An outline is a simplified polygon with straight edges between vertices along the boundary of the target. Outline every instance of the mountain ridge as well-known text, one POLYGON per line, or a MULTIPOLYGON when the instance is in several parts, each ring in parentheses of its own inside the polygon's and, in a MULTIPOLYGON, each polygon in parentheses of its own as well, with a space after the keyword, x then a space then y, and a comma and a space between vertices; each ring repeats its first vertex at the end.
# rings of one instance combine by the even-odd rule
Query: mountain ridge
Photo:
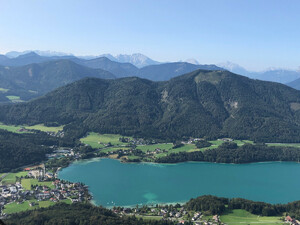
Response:
POLYGON ((166 140, 172 140, 187 137, 202 137, 211 138, 230 137, 238 139, 250 139, 256 141, 293 142, 300 141, 300 92, 284 85, 277 83, 254 80, 225 71, 214 71, 198 70, 160 83, 136 77, 132 77, 107 80, 92 78, 86 78, 57 89, 38 99, 25 103, 0 107, 0 121, 7 123, 32 124, 55 122, 62 124, 71 124, 79 129, 104 133, 114 133, 152 138, 162 138, 166 140))

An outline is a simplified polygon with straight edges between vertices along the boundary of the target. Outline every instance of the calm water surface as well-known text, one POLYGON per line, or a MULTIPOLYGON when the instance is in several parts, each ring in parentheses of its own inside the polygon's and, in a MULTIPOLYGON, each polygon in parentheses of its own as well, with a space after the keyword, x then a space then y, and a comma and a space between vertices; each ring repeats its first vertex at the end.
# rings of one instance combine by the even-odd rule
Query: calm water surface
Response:
POLYGON ((88 185, 96 204, 110 207, 115 205, 120 206, 132 206, 137 204, 168 203, 181 202, 188 201, 190 198, 208 194, 225 197, 240 197, 252 200, 269 202, 270 203, 286 203, 291 201, 300 200, 300 164, 296 163, 278 162, 245 164, 241 165, 229 164, 223 164, 196 162, 191 162, 176 164, 125 163, 111 159, 99 159, 97 160, 77 162, 59 172, 59 178, 75 182, 82 182, 88 185))

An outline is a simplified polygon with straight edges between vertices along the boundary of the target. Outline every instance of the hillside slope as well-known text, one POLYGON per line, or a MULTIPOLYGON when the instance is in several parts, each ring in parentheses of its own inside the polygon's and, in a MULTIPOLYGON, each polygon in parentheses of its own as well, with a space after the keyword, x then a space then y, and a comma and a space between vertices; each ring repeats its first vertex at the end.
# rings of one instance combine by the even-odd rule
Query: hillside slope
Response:
POLYGON ((88 130, 104 133, 118 133, 126 135, 131 135, 169 139, 170 140, 185 137, 206 137, 213 138, 227 136, 240 139, 250 139, 258 141, 300 142, 300 92, 281 84, 254 80, 225 71, 209 71, 200 70, 172 79, 166 82, 155 82, 134 77, 111 80, 106 80, 91 78, 81 80, 58 89, 36 100, 26 103, 0 107, 0 121, 8 123, 31 124, 50 122, 57 122, 63 124, 73 123, 80 127, 84 127, 88 130))
POLYGON ((20 67, 0 67, 0 88, 5 89, 5 95, 10 96, 19 96, 23 100, 28 100, 34 97, 40 96, 44 94, 57 88, 81 79, 85 77, 110 78, 115 78, 114 75, 106 71, 99 69, 93 69, 81 66, 71 61, 67 60, 60 60, 56 61, 45 62, 38 64, 32 64, 20 67))

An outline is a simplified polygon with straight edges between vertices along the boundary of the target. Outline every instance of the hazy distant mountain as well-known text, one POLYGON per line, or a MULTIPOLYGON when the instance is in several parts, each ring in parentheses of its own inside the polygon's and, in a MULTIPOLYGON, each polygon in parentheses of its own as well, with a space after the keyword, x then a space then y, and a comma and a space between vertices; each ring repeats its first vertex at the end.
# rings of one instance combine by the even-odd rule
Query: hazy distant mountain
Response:
POLYGON ((214 71, 199 70, 180 76, 165 82, 156 82, 135 77, 105 80, 94 78, 86 78, 55 90, 42 97, 27 103, 0 107, 0 121, 12 124, 36 124, 50 122, 56 122, 62 124, 72 124, 80 129, 84 129, 101 133, 116 133, 124 135, 164 138, 171 140, 187 137, 206 137, 210 138, 229 137, 240 139, 249 139, 258 141, 291 142, 300 141, 300 91, 278 83, 254 80, 225 71, 214 71))
POLYGON ((192 64, 199 65, 199 63, 196 59, 192 58, 188 59, 187 59, 183 62, 191 63, 192 64))
POLYGON ((300 78, 299 78, 295 80, 286 84, 287 85, 298 90, 300 90, 300 78))
POLYGON ((30 51, 32 52, 28 52, 25 54, 18 55, 17 57, 13 58, 6 57, 6 59, 2 60, 0 58, 0 65, 5 66, 21 66, 28 65, 34 63, 40 63, 44 62, 57 60, 62 59, 70 59, 75 57, 71 55, 57 56, 42 56, 36 53, 37 52, 30 51))
POLYGON ((127 62, 132 64, 140 68, 143 67, 151 65, 159 64, 159 62, 153 60, 146 56, 139 53, 135 53, 137 54, 127 55, 121 55, 123 54, 118 55, 115 57, 118 61, 119 62, 123 63, 127 62))
POLYGON ((106 57, 101 57, 97 58, 88 60, 83 60, 75 58, 71 59, 75 62, 88 67, 98 69, 102 69, 108 71, 112 73, 117 77, 121 77, 136 76, 139 69, 133 65, 129 63, 122 63, 116 62, 111 60, 106 57))
POLYGON ((103 57, 88 59, 79 58, 71 55, 63 56, 41 56, 34 52, 30 52, 19 56, 15 58, 8 58, 4 56, 2 61, 0 57, 0 65, 5 66, 21 66, 28 65, 34 63, 39 63, 58 60, 64 59, 68 59, 78 64, 88 67, 96 69, 100 69, 105 70, 113 74, 117 77, 123 77, 136 76, 156 81, 163 81, 168 80, 173 77, 187 73, 198 69, 211 70, 223 70, 223 68, 218 67, 214 65, 200 65, 192 59, 193 64, 185 62, 164 63, 158 64, 156 62, 141 54, 125 55, 118 55, 116 59, 112 55, 108 54, 103 57), (156 65, 151 65, 139 68, 132 64, 128 62, 116 62, 118 61, 130 61, 139 65, 153 63, 156 65))
POLYGON ((165 81, 177 76, 187 73, 191 72, 198 69, 209 70, 225 70, 221 68, 214 65, 197 65, 184 62, 165 63, 138 68, 130 63, 122 63, 116 62, 111 60, 106 57, 99 57, 99 58, 88 60, 81 60, 76 58, 70 59, 79 64, 93 68, 99 68, 108 71, 112 73, 117 77, 126 77, 135 76, 155 81, 165 81))
POLYGON ((28 53, 33 52, 41 56, 45 56, 49 57, 54 56, 72 56, 72 54, 65 53, 63 52, 51 51, 47 50, 49 51, 32 50, 27 50, 22 52, 14 51, 13 51, 6 53, 6 56, 10 58, 15 58, 19 56, 24 55, 28 53))
POLYGON ((152 65, 139 69, 137 76, 155 81, 165 81, 177 76, 191 72, 199 69, 206 70, 225 70, 222 68, 218 67, 214 65, 197 65, 185 62, 176 62, 172 63, 167 63, 155 65, 152 65))
POLYGON ((230 62, 225 62, 227 63, 223 63, 217 64, 217 65, 230 71, 234 73, 246 76, 250 78, 262 80, 269 81, 277 82, 285 84, 295 80, 300 77, 300 72, 292 70, 282 69, 271 68, 264 71, 258 72, 249 71, 242 67, 237 64, 230 62))
POLYGON ((106 57, 111 60, 114 61, 122 63, 130 63, 139 68, 140 68, 151 65, 159 64, 160 62, 155 61, 144 55, 139 53, 135 53, 130 55, 126 54, 121 54, 114 56, 110 54, 104 54, 100 56, 105 57, 106 57))

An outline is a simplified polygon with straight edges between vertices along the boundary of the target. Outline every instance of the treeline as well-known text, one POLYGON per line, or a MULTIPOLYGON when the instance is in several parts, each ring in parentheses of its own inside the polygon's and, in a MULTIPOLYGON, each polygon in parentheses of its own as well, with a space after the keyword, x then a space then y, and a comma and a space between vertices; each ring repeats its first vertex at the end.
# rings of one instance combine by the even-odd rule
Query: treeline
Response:
POLYGON ((285 204, 273 204, 262 202, 258 202, 244 199, 240 198, 234 198, 232 199, 216 197, 216 196, 207 195, 205 196, 201 196, 191 200, 185 204, 186 210, 192 210, 206 212, 210 214, 221 214, 227 209, 231 210, 234 209, 242 209, 247 211, 253 214, 264 216, 280 216, 286 213, 292 217, 300 220, 300 201, 297 201, 285 204))
POLYGON ((53 152, 53 149, 49 146, 63 146, 66 147, 75 145, 70 139, 65 138, 61 138, 50 136, 43 132, 27 133, 18 134, 6 131, 0 129, 0 172, 8 172, 17 168, 28 165, 38 163, 46 159, 45 154, 53 152))
POLYGON ((55 205, 48 208, 42 208, 37 210, 27 211, 22 213, 14 214, 8 219, 4 221, 7 225, 35 225, 39 224, 54 225, 107 225, 171 225, 175 224, 171 221, 163 220, 158 221, 146 220, 139 219, 135 217, 131 216, 123 216, 121 217, 109 210, 102 207, 97 207, 90 204, 83 204, 81 203, 68 205, 61 203, 55 205))
POLYGON ((167 156, 156 159, 156 163, 174 163, 190 161, 203 161, 207 162, 228 163, 249 163, 254 162, 277 161, 300 161, 300 149, 296 148, 288 147, 280 147, 268 146, 264 144, 246 144, 242 146, 238 147, 236 143, 229 143, 225 142, 216 149, 210 149, 203 152, 199 151, 193 152, 187 152, 173 153, 167 156))
POLYGON ((228 205, 229 199, 225 198, 222 198, 214 196, 208 195, 204 195, 206 196, 202 196, 195 198, 197 199, 192 199, 184 205, 187 210, 198 211, 204 212, 203 211, 210 213, 208 214, 220 214, 224 212, 226 208, 226 205, 228 205))

